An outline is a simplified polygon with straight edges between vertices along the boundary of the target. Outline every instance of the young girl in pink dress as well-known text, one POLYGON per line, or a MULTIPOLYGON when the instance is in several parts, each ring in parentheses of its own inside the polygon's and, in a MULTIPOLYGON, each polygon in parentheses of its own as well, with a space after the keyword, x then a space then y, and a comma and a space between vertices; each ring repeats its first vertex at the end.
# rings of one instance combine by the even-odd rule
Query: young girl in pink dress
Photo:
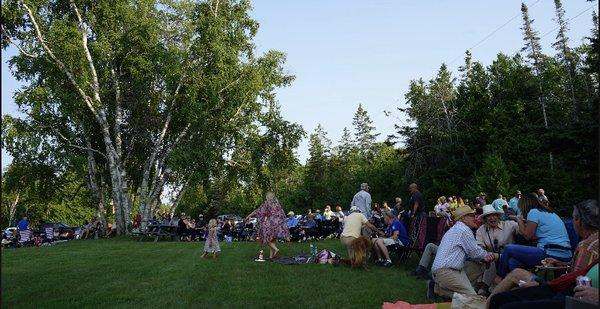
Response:
POLYGON ((217 234, 218 229, 217 224, 217 219, 211 219, 208 224, 208 228, 209 230, 208 235, 206 239, 204 247, 204 251, 201 257, 204 258, 207 254, 212 253, 214 258, 216 259, 217 253, 221 251, 220 248, 218 239, 217 234))

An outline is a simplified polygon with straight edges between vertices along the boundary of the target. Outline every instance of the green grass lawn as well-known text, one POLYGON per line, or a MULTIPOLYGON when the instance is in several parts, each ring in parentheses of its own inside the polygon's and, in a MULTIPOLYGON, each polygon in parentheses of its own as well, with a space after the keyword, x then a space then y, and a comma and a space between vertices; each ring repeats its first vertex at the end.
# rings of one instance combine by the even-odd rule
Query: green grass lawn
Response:
MULTIPOLYGON (((425 296, 425 281, 416 279, 408 274, 416 264, 415 260, 388 269, 372 265, 366 270, 351 269, 345 266, 334 267, 330 265, 282 265, 270 262, 259 263, 253 261, 260 248, 256 243, 249 242, 221 243, 222 254, 216 259, 200 259, 204 242, 140 242, 126 238, 106 240, 79 240, 48 247, 6 249, 2 250, 2 308, 38 307, 151 307, 254 308, 258 307, 299 308, 319 308, 326 307, 348 308, 380 308, 384 301, 404 300, 413 303, 427 303, 425 296)), ((309 250, 309 243, 287 243, 279 245, 282 255, 292 255, 309 250)), ((346 254, 338 240, 316 242, 319 250, 323 248, 346 254)))

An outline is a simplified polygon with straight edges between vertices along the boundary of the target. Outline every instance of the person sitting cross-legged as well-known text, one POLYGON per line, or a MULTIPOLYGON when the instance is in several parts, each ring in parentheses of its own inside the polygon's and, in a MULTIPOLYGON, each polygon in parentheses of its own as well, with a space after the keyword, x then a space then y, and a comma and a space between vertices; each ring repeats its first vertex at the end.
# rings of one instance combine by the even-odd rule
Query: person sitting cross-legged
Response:
POLYGON ((403 246, 408 245, 408 238, 406 230, 402 224, 391 211, 384 213, 384 221, 388 226, 386 232, 386 238, 378 238, 374 240, 374 248, 376 253, 378 257, 378 262, 382 264, 383 266, 388 267, 392 266, 392 262, 389 255, 388 248, 386 247, 396 245, 403 246))
POLYGON ((468 259, 476 261, 481 260, 488 263, 494 261, 495 257, 493 254, 489 253, 479 246, 471 229, 477 227, 475 215, 475 211, 467 206, 462 206, 455 210, 453 215, 456 222, 453 227, 448 230, 443 237, 439 246, 432 268, 432 275, 434 280, 428 280, 427 285, 427 298, 432 299, 434 293, 443 297, 452 298, 455 291, 462 294, 475 295, 476 293, 472 284, 481 274, 468 273, 470 269, 465 269, 465 263, 468 259))

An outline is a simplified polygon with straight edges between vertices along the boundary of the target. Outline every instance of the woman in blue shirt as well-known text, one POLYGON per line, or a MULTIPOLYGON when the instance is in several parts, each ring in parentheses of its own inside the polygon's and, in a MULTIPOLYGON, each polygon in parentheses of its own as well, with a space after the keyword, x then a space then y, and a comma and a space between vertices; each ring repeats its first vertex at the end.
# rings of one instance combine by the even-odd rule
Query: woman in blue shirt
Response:
POLYGON ((519 225, 519 230, 526 240, 537 240, 537 246, 535 247, 511 244, 506 246, 499 259, 497 269, 498 280, 505 277, 509 272, 516 268, 530 268, 540 264, 544 258, 551 257, 560 261, 569 262, 572 256, 571 246, 566 228, 562 220, 546 206, 541 203, 535 194, 529 194, 520 199, 518 204, 523 214, 527 218, 527 223, 521 216, 511 216, 511 218, 516 220, 519 225))

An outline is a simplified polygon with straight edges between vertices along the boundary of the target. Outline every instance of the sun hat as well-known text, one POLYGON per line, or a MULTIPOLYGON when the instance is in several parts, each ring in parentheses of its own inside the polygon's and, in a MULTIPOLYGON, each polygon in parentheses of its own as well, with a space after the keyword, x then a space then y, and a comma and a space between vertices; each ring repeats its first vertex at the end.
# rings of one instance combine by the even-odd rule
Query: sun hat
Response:
POLYGON ((485 196, 487 195, 483 192, 480 192, 479 195, 481 196, 485 196))
POLYGON ((497 210, 490 204, 486 205, 482 208, 483 213, 478 217, 482 218, 484 218, 488 215, 493 214, 504 214, 504 212, 497 210))
POLYGON ((356 206, 352 206, 350 209, 351 212, 361 212, 361 210, 356 206))
POLYGON ((289 211, 287 215, 290 216, 290 215, 293 216, 296 214, 292 211, 289 211))
POLYGON ((476 212, 468 206, 460 206, 462 207, 458 207, 453 213, 453 218, 454 220, 458 220, 460 219, 464 216, 468 214, 472 214, 476 212))
POLYGON ((518 190, 517 189, 516 194, 520 195, 522 193, 520 192, 522 191, 518 190))

